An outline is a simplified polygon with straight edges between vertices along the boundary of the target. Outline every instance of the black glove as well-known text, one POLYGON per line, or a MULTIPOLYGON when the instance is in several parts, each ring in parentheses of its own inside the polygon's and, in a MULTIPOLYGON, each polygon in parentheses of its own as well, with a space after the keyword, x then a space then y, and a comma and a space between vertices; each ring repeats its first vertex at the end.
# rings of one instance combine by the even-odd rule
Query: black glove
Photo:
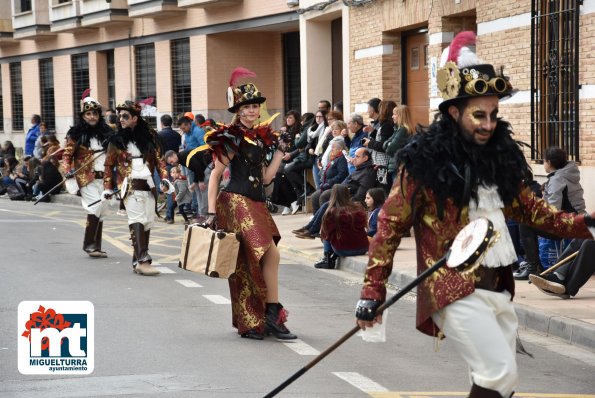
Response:
POLYGON ((585 224, 590 228, 595 228, 595 213, 593 213, 590 215, 588 214, 584 216, 585 224))
POLYGON ((357 319, 367 321, 371 321, 375 319, 376 315, 376 311, 378 307, 383 303, 379 301, 373 300, 360 299, 356 305, 356 309, 355 314, 357 319))
POLYGON ((206 220, 204 222, 207 227, 211 229, 216 231, 217 229, 217 223, 216 214, 214 213, 208 213, 207 216, 206 220))

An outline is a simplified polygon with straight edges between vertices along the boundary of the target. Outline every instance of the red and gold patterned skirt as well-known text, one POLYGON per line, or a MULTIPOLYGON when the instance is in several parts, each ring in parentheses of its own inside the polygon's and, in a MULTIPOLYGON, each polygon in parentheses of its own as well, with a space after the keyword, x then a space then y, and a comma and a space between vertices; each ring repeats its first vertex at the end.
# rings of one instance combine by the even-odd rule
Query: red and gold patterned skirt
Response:
POLYGON ((234 232, 240 235, 240 246, 235 273, 229 277, 230 294, 232 305, 232 325, 238 329, 238 333, 242 334, 252 329, 264 333, 266 294, 266 286, 263 276, 260 260, 273 242, 277 244, 280 239, 280 234, 264 202, 258 202, 239 194, 222 191, 218 196, 216 208, 218 227, 223 229, 227 232, 234 232))

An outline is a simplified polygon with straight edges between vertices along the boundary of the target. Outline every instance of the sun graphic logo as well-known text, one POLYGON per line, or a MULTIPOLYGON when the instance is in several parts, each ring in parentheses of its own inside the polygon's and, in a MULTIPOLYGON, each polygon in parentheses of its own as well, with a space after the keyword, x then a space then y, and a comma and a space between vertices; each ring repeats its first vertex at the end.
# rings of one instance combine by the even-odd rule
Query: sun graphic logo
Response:
POLYGON ((23 374, 90 374, 94 367, 94 308, 92 303, 87 301, 24 301, 19 304, 18 311, 18 364, 19 372, 23 374))

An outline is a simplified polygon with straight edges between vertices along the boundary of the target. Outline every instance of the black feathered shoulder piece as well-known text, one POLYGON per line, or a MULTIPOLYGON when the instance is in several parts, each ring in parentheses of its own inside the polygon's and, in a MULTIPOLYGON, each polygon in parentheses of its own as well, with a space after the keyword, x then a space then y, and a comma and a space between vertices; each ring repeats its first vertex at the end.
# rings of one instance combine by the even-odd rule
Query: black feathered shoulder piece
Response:
POLYGON ((444 115, 439 115, 431 125, 425 128, 412 138, 410 142, 397 154, 397 161, 404 166, 409 178, 413 178, 419 185, 431 189, 436 197, 439 212, 443 209, 448 198, 452 198, 459 207, 468 206, 470 197, 477 199, 477 192, 480 184, 487 186, 496 185, 501 198, 508 206, 520 192, 523 179, 529 168, 519 145, 513 138, 510 123, 499 119, 494 133, 488 143, 484 146, 468 142, 462 137, 454 120, 444 115))
POLYGON ((131 142, 135 144, 143 155, 145 159, 161 151, 160 144, 156 132, 145 123, 139 123, 132 129, 121 129, 116 133, 111 136, 109 142, 121 150, 126 150, 129 143, 131 142))

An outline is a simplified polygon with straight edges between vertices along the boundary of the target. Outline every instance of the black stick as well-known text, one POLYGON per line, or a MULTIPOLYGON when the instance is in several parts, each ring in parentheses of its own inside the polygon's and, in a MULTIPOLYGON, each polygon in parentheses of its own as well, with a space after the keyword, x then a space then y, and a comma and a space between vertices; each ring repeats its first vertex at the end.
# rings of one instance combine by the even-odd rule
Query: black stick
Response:
MULTIPOLYGON (((346 341, 360 330, 360 326, 357 325, 348 332, 333 344, 302 368, 265 396, 264 398, 270 398, 276 395, 305 373, 346 341)), ((448 253, 432 266, 419 275, 416 279, 406 286, 387 301, 386 301, 376 310, 376 314, 380 314, 386 309, 392 305, 435 272, 445 264, 449 253, 448 253)))
MULTIPOLYGON (((56 185, 34 202, 33 205, 37 204, 57 188, 61 186, 67 179, 68 178, 63 178, 61 182, 56 185)), ((99 157, 103 154, 103 150, 102 152, 95 156, 91 159, 83 164, 76 170, 72 173, 73 177, 71 178, 75 178, 74 175, 76 175, 79 171, 85 167, 90 163, 93 162, 99 157)))
MULTIPOLYGON (((114 195, 121 191, 118 189, 116 189, 113 193, 109 195, 109 197, 106 194, 106 198, 110 198, 114 195)), ((86 206, 89 207, 90 207, 102 201, 102 199, 100 199, 93 202, 86 206)))

